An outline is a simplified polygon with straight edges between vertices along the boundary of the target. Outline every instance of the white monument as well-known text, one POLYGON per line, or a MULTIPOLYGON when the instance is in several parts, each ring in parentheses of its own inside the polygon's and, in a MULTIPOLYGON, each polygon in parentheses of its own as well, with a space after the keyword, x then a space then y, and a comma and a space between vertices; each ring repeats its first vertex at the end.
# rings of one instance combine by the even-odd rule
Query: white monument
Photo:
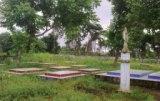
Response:
POLYGON ((128 47, 128 34, 126 26, 123 32, 123 35, 124 43, 121 55, 121 69, 120 84, 120 91, 125 92, 130 92, 130 62, 129 64, 130 60, 130 53, 128 47))

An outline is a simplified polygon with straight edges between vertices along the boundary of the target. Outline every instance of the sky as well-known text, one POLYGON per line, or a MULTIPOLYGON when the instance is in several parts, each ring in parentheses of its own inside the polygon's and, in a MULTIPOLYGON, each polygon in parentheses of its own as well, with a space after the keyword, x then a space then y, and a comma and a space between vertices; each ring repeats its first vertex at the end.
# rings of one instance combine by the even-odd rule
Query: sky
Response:
POLYGON ((110 2, 107 0, 102 0, 101 4, 100 5, 100 6, 95 9, 96 14, 99 19, 99 21, 102 27, 105 29, 110 25, 110 22, 113 17, 112 15, 112 11, 110 10, 112 10, 112 6, 110 2))
MULTIPOLYGON (((112 7, 110 2, 107 1, 109 0, 102 0, 101 4, 100 5, 100 6, 95 9, 96 14, 99 19, 99 22, 104 29, 105 29, 110 25, 110 21, 112 18, 113 17, 111 11, 111 7, 112 7)), ((6 32, 8 30, 6 28, 0 27, 0 33, 6 32)))

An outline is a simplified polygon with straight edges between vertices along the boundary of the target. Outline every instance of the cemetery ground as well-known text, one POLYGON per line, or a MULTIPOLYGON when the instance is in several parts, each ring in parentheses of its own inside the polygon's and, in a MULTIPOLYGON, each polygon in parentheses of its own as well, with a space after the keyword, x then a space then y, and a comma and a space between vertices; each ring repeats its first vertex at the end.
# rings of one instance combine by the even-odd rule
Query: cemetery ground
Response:
MULTIPOLYGON (((80 65, 85 65, 90 68, 96 68, 100 69, 104 71, 115 70, 120 69, 120 65, 119 63, 115 64, 113 64, 113 60, 108 58, 104 56, 83 56, 61 55, 54 55, 46 53, 40 53, 36 54, 24 54, 19 64, 16 64, 7 60, 5 65, 0 65, 0 101, 160 101, 160 91, 144 88, 143 87, 131 86, 131 93, 126 93, 118 92, 119 85, 115 84, 95 78, 95 76, 91 75, 90 75, 74 78, 63 80, 46 80, 39 78, 36 74, 32 75, 11 75, 6 72, 10 69, 17 68, 26 68, 33 67, 42 68, 48 71, 51 65, 43 64, 41 63, 51 63, 63 66, 80 65), (26 63, 28 62, 33 62, 31 63, 26 63)), ((152 62, 153 61, 147 61, 144 63, 140 63, 139 60, 132 59, 131 63, 131 67, 132 69, 136 69, 160 71, 160 65, 152 62)))

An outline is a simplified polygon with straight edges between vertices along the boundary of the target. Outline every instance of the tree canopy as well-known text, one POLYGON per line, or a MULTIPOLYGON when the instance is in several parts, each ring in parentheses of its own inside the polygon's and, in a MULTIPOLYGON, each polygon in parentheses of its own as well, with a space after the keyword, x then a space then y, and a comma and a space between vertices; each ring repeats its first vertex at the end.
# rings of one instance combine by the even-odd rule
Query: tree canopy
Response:
POLYGON ((2 0, 1 2, 1 6, 0 11, 2 16, 2 20, 1 22, 3 25, 11 30, 14 30, 14 27, 20 27, 26 31, 29 34, 33 36, 40 30, 44 30, 43 34, 49 30, 52 29, 59 29, 57 28, 62 27, 66 30, 73 29, 78 29, 80 25, 82 25, 87 21, 93 20, 96 19, 93 9, 97 6, 99 5, 100 0, 2 0))

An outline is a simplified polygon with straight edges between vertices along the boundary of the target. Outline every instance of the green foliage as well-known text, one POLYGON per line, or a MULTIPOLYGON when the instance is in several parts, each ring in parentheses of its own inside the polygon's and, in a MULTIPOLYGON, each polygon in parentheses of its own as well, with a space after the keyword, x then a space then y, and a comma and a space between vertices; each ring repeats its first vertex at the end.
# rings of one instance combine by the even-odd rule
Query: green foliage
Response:
MULTIPOLYGON (((2 26, 9 28, 11 31, 15 31, 16 27, 20 27, 22 31, 25 31, 29 36, 28 44, 27 48, 27 52, 32 48, 31 44, 33 43, 33 39, 34 37, 43 35, 48 32, 52 29, 60 34, 62 34, 61 32, 65 33, 67 37, 71 40, 76 38, 80 36, 80 31, 83 25, 84 25, 88 22, 94 21, 97 20, 94 10, 94 8, 98 6, 101 0, 37 0, 2 0, 1 3, 0 8, 0 12, 2 16, 2 18, 1 22, 2 26)), ((56 54, 58 50, 58 48, 57 47, 55 52, 56 54)))
POLYGON ((130 22, 131 23, 137 26, 137 23, 144 28, 156 30, 160 28, 160 12, 159 14, 160 10, 160 2, 156 0, 127 0, 128 4, 129 8, 130 6, 131 11, 128 15, 130 22))
POLYGON ((1 34, 0 35, 0 48, 2 52, 9 53, 9 49, 10 51, 12 47, 12 42, 11 38, 10 33, 3 33, 1 34))
POLYGON ((42 38, 42 40, 46 45, 46 46, 45 50, 50 53, 58 54, 60 51, 60 47, 57 41, 58 40, 58 36, 51 34, 50 35, 42 38))
POLYGON ((105 33, 105 36, 109 39, 105 40, 108 42, 106 42, 109 47, 113 50, 118 50, 118 51, 122 49, 123 45, 123 41, 122 34, 121 33, 117 33, 112 30, 109 30, 109 31, 105 33))
MULTIPOLYGON (((136 30, 138 30, 140 33, 135 34, 142 37, 139 38, 141 42, 144 45, 141 45, 143 48, 143 50, 147 50, 145 48, 146 45, 144 44, 148 43, 150 44, 152 49, 154 50, 157 55, 157 58, 160 58, 160 41, 159 36, 160 31, 159 30, 160 26, 159 22, 160 16, 160 2, 156 0, 126 0, 129 8, 130 8, 130 11, 127 16, 128 21, 132 30, 133 29, 136 27, 136 30), (145 30, 146 32, 147 33, 142 33, 145 30), (138 35, 138 34, 142 34, 143 35, 138 35), (146 34, 148 35, 145 35, 146 34)), ((137 40, 137 37, 135 37, 135 40, 137 40)), ((141 44, 137 44, 139 45, 141 44)), ((135 48, 137 48, 136 46, 135 48)))
POLYGON ((46 46, 45 41, 44 43, 41 39, 37 38, 34 38, 33 42, 31 43, 31 47, 30 52, 33 53, 41 52, 45 52, 46 46))
POLYGON ((3 87, 0 91, 1 92, 0 95, 1 100, 5 101, 16 100, 27 99, 27 98, 37 96, 37 95, 42 96, 53 96, 56 92, 56 88, 52 85, 48 83, 46 85, 45 82, 39 82, 37 81, 38 79, 34 77, 30 76, 32 77, 24 77, 20 78, 16 76, 13 77, 11 76, 6 77, 7 75, 6 76, 2 78, 1 82, 2 83, 0 84, 5 86, 0 86, 3 87), (5 82, 7 81, 11 83, 9 85, 3 85, 7 83, 5 82))
MULTIPOLYGON (((77 28, 81 25, 82 25, 89 20, 91 20, 95 19, 93 8, 99 5, 100 0, 77 0, 79 1, 71 0, 46 0, 48 1, 40 0, 39 1, 31 0, 33 1, 29 0, 2 0, 1 3, 1 10, 0 10, 3 17, 5 19, 3 23, 4 25, 12 29, 14 25, 16 25, 22 28, 24 28, 27 33, 32 35, 33 37, 39 29, 43 29, 44 27, 50 27, 52 30, 52 28, 63 27, 66 29, 64 30, 69 30, 73 28, 77 28), (41 15, 37 14, 37 13, 41 12, 42 13, 41 15), (51 20, 53 23, 50 24, 51 20)), ((48 28, 45 30, 47 31, 49 29, 48 28)))
POLYGON ((111 47, 111 51, 114 55, 115 57, 115 62, 117 62, 119 55, 119 53, 123 46, 123 42, 122 33, 124 29, 124 27, 128 27, 127 20, 127 15, 129 11, 129 9, 127 4, 125 0, 108 0, 111 1, 112 5, 113 5, 112 10, 113 17, 114 17, 111 23, 109 31, 108 31, 105 33, 108 39, 107 40, 106 44, 110 47, 111 47))
POLYGON ((14 53, 19 52, 25 52, 26 50, 28 39, 29 35, 28 37, 28 34, 20 32, 16 32, 15 34, 14 32, 12 36, 11 34, 11 36, 13 43, 13 48, 12 49, 14 50, 12 50, 14 53))
POLYGON ((39 27, 40 28, 43 26, 40 26, 43 20, 44 19, 40 16, 36 14, 36 11, 27 0, 19 0, 21 1, 13 0, 2 0, 1 3, 1 13, 3 16, 5 20, 5 22, 3 22, 3 25, 11 29, 12 30, 14 30, 14 25, 18 26, 19 27, 24 28, 28 34, 35 34, 39 27))

